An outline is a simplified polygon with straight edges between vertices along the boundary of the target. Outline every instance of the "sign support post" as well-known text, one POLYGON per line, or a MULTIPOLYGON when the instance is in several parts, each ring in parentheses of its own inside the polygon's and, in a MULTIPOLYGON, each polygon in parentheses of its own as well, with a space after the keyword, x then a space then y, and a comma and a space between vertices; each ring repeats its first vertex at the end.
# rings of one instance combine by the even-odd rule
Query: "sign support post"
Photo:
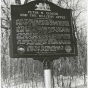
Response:
POLYGON ((46 58, 43 62, 44 74, 44 76, 45 88, 52 88, 52 82, 51 69, 51 62, 47 59, 46 58))

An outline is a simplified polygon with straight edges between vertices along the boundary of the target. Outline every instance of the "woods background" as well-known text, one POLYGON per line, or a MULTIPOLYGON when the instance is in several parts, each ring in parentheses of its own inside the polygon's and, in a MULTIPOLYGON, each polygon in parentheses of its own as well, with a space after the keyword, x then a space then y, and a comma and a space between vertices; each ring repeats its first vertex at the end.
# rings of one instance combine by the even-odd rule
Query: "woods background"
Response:
MULTIPOLYGON (((52 71, 52 81, 54 85, 54 88, 77 88, 78 84, 77 86, 78 79, 81 80, 83 80, 83 84, 81 85, 86 85, 87 65, 87 24, 86 19, 87 13, 86 15, 87 9, 87 4, 86 6, 87 0, 47 0, 54 3, 59 6, 63 8, 70 9, 72 9, 72 16, 75 33, 77 40, 78 56, 72 57, 58 57, 58 59, 53 61, 52 66, 53 64, 52 71)), ((13 88, 44 88, 43 70, 43 66, 42 62, 35 60, 34 60, 31 58, 10 58, 9 51, 9 40, 10 32, 11 24, 10 26, 11 20, 11 7, 10 9, 11 4, 17 4, 21 5, 23 3, 19 0, 12 0, 14 1, 8 0, 1 0, 1 80, 2 88, 9 88, 13 86, 13 88)), ((24 3, 28 3, 29 2, 33 0, 24 0, 24 3)))

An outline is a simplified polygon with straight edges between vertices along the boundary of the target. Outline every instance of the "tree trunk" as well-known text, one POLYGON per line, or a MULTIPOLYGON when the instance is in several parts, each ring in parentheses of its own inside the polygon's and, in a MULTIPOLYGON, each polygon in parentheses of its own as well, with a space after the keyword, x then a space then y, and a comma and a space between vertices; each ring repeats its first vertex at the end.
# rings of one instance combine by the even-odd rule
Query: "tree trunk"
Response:
POLYGON ((64 84, 63 77, 62 75, 62 88, 64 88, 64 84))
POLYGON ((71 88, 71 75, 70 78, 69 88, 71 88))
POLYGON ((86 76, 84 72, 84 86, 86 83, 86 76))

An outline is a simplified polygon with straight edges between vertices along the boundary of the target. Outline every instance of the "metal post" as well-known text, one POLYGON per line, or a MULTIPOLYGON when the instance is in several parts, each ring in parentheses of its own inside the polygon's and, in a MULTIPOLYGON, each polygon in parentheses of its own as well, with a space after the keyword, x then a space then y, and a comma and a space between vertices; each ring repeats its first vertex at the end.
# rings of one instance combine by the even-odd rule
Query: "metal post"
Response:
POLYGON ((44 71, 44 76, 45 88, 52 88, 52 82, 51 71, 50 67, 52 66, 50 66, 51 62, 49 60, 45 59, 43 63, 44 71))

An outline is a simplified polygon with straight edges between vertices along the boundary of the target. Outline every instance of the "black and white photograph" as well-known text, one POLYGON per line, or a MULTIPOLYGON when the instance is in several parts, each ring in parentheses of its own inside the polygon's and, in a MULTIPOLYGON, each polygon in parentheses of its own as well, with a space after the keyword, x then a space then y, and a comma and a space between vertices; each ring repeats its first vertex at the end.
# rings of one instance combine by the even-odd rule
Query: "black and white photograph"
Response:
POLYGON ((87 88, 88 77, 87 70, 87 17, 87 0, 1 0, 1 32, 0 36, 1 42, 1 46, 0 44, 1 50, 1 88, 87 88))

